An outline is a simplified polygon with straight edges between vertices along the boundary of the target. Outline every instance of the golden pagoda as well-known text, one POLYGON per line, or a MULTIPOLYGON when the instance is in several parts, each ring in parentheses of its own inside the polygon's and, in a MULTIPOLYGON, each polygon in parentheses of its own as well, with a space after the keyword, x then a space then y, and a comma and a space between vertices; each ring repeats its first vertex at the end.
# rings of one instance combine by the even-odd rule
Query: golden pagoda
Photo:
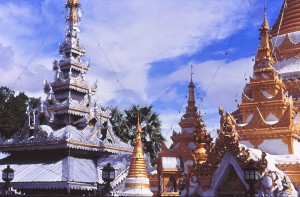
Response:
POLYGON ((299 59, 300 43, 300 0, 285 0, 283 4, 279 15, 271 31, 272 38, 271 41, 273 47, 273 52, 272 54, 276 61, 274 66, 279 72, 282 78, 287 90, 290 96, 291 94, 299 107, 300 90, 299 92, 300 82, 300 66, 299 68, 300 63, 299 59))
POLYGON ((275 70, 274 65, 275 61, 271 54, 272 49, 269 43, 269 25, 265 13, 264 20, 260 30, 260 38, 261 42, 257 52, 253 69, 253 77, 250 77, 250 82, 246 86, 242 95, 242 103, 238 105, 239 111, 238 121, 239 125, 237 128, 240 138, 240 142, 248 147, 262 149, 272 154, 295 154, 299 143, 299 136, 298 109, 294 104, 292 97, 288 96, 285 85, 279 76, 278 72, 275 70))
MULTIPOLYGON (((202 163, 206 160, 207 156, 207 151, 210 147, 210 144, 212 140, 210 134, 206 131, 204 121, 200 112, 198 112, 195 103, 195 95, 194 90, 195 86, 192 77, 192 71, 191 74, 191 78, 190 82, 188 86, 188 100, 185 114, 181 118, 179 124, 181 128, 181 132, 177 132, 173 131, 171 138, 173 143, 170 149, 165 146, 163 146, 161 151, 158 156, 157 163, 157 176, 150 179, 155 181, 159 176, 158 183, 159 187, 156 189, 157 195, 162 196, 179 196, 181 188, 180 187, 180 179, 183 173, 185 173, 188 171, 187 164, 195 160, 193 159, 197 157, 197 163, 202 163)), ((153 188, 155 187, 154 184, 151 188, 154 192, 153 188)))
MULTIPOLYGON (((153 176, 153 184, 150 189, 157 187, 157 196, 298 196, 300 181, 300 155, 299 110, 294 96, 287 91, 286 81, 282 80, 282 73, 275 68, 279 61, 275 55, 276 49, 273 50, 274 42, 269 34, 270 28, 266 15, 265 8, 264 19, 260 29, 260 38, 261 42, 258 48, 253 69, 253 75, 246 85, 242 94, 242 102, 238 106, 238 110, 233 113, 228 113, 220 107, 220 128, 213 144, 209 134, 206 132, 204 122, 195 105, 194 92, 194 86, 192 78, 189 87, 188 107, 179 124, 182 129, 181 133, 173 132, 172 138, 173 144, 171 148, 164 147, 158 157, 157 166, 157 176, 153 176)), ((300 8, 300 0, 285 0, 292 8, 296 1, 300 8)))
POLYGON ((122 194, 125 196, 153 196, 153 194, 150 190, 150 184, 146 169, 145 157, 144 156, 143 149, 143 145, 141 137, 142 130, 140 124, 139 118, 138 117, 138 122, 136 128, 136 135, 134 141, 134 148, 133 153, 130 164, 128 175, 125 181, 125 186, 124 190, 122 194))
POLYGON ((269 33, 269 25, 265 14, 263 23, 260 29, 260 38, 261 42, 257 52, 253 69, 253 77, 249 77, 251 82, 247 83, 242 94, 242 103, 238 105, 238 110, 234 113, 237 121, 236 129, 239 135, 240 144, 246 145, 249 148, 254 148, 263 150, 270 154, 275 155, 279 158, 290 158, 293 162, 278 159, 275 166, 289 176, 295 187, 299 189, 300 179, 300 166, 298 162, 300 156, 299 105, 298 96, 300 96, 299 81, 297 75, 298 71, 287 72, 293 65, 290 64, 291 59, 294 63, 299 60, 295 52, 300 45, 291 42, 290 36, 300 29, 299 20, 297 12, 300 6, 300 0, 285 0, 278 18, 270 34, 269 33))

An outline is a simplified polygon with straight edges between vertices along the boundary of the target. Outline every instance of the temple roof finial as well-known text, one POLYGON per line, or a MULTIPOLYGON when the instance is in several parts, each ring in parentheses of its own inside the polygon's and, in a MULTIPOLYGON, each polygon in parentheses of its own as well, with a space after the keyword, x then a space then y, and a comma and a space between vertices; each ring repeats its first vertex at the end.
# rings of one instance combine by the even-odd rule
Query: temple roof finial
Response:
POLYGON ((266 18, 266 0, 264 0, 264 15, 266 18))
POLYGON ((78 22, 77 19, 77 8, 81 6, 80 5, 79 0, 68 0, 66 4, 66 8, 69 8, 70 9, 69 16, 69 24, 72 25, 76 24, 78 22))
POLYGON ((138 117, 136 129, 136 132, 142 132, 141 126, 140 123, 140 109, 138 112, 138 117))
POLYGON ((257 52, 256 57, 256 64, 255 69, 261 67, 258 65, 262 65, 265 64, 265 66, 269 66, 271 63, 271 65, 274 63, 273 60, 271 53, 270 40, 270 36, 269 31, 270 29, 268 21, 266 15, 266 0, 265 0, 264 9, 264 19, 262 24, 260 28, 260 45, 257 52), (263 62, 266 60, 270 61, 270 62, 266 64, 261 62, 263 62))
POLYGON ((264 2, 264 19, 263 23, 261 27, 261 30, 269 30, 270 29, 267 18, 267 11, 266 4, 266 0, 264 2))
POLYGON ((191 63, 191 82, 192 80, 192 75, 194 74, 193 71, 193 65, 191 63))

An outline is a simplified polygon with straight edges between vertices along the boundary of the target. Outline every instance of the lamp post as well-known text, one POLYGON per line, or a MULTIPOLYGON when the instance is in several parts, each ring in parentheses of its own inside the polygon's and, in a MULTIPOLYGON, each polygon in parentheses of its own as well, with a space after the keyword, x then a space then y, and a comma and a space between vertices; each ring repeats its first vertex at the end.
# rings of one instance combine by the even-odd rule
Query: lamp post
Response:
POLYGON ((110 192, 112 189, 110 185, 110 184, 115 178, 115 170, 111 165, 109 162, 104 168, 103 166, 102 173, 102 179, 106 184, 103 190, 105 195, 108 196, 110 195, 110 192))
POLYGON ((254 188, 255 183, 259 180, 259 172, 256 168, 250 167, 249 168, 245 168, 244 171, 244 177, 245 181, 249 184, 249 188, 246 194, 250 196, 251 197, 256 196, 254 195, 258 193, 257 192, 254 188))
POLYGON ((13 180, 14 176, 14 171, 9 165, 3 170, 2 171, 2 178, 4 182, 5 180, 5 183, 3 187, 3 194, 12 194, 11 189, 10 182, 13 180))

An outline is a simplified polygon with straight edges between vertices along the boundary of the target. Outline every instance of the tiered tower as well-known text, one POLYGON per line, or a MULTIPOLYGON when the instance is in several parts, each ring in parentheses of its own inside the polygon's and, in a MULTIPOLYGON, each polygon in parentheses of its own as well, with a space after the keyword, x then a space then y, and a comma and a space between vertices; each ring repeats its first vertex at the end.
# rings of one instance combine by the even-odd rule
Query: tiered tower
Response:
POLYGON ((188 88, 189 91, 188 96, 188 101, 185 114, 182 117, 179 123, 180 126, 182 131, 181 133, 177 133, 174 131, 172 137, 171 135, 172 142, 173 140, 173 145, 172 145, 174 148, 180 146, 187 152, 183 152, 179 155, 182 157, 183 161, 191 160, 193 159, 191 154, 193 150, 195 150, 198 144, 194 141, 195 137, 195 133, 198 133, 202 131, 202 128, 206 133, 205 129, 205 125, 202 116, 200 112, 198 114, 197 109, 197 108, 195 104, 195 95, 194 90, 195 86, 191 75, 191 79, 188 88), (190 154, 185 154, 188 153, 190 154))
POLYGON ((191 75, 191 79, 188 88, 189 91, 188 96, 188 100, 185 114, 182 117, 179 123, 181 130, 180 134, 174 131, 171 137, 173 142, 172 147, 169 149, 165 146, 162 147, 162 151, 158 154, 157 171, 159 179, 159 185, 158 192, 160 196, 178 196, 180 187, 180 179, 183 173, 188 171, 187 164, 193 162, 195 157, 197 158, 197 162, 202 163, 206 160, 207 156, 207 151, 210 147, 210 144, 212 140, 210 134, 206 131, 204 121, 200 112, 198 112, 195 103, 195 95, 194 90, 195 86, 192 77, 192 72, 191 75))
POLYGON ((241 114, 238 121, 240 123, 237 128, 240 138, 240 142, 247 146, 262 149, 272 154, 291 154, 295 153, 300 154, 299 149, 299 136, 298 109, 294 105, 293 100, 286 92, 285 86, 274 67, 274 60, 271 54, 272 50, 269 43, 269 25, 265 13, 264 20, 260 30, 260 38, 261 42, 257 52, 253 69, 253 77, 250 77, 250 81, 245 88, 242 97, 242 103, 238 107, 241 114))
POLYGON ((124 190, 122 194, 125 196, 153 196, 153 194, 150 190, 150 184, 146 169, 145 158, 144 159, 143 146, 141 136, 142 130, 141 128, 139 118, 138 121, 136 128, 136 135, 134 141, 134 148, 133 153, 130 164, 128 175, 125 181, 125 186, 124 190))
POLYGON ((67 25, 64 42, 60 45, 59 52, 62 57, 59 61, 55 60, 53 63, 53 69, 55 73, 54 83, 44 82, 44 91, 48 96, 39 109, 27 108, 28 120, 21 131, 17 133, 11 139, 7 140, 0 137, 0 151, 7 154, 9 156, 0 159, 0 166, 3 170, 5 165, 10 165, 15 171, 15 176, 12 186, 19 191, 28 195, 41 196, 45 196, 45 194, 51 194, 59 196, 72 195, 81 195, 89 196, 101 192, 103 187, 101 188, 103 182, 101 174, 101 169, 109 163, 116 169, 116 177, 111 183, 114 192, 123 190, 124 184, 133 147, 123 142, 113 133, 109 118, 109 111, 104 111, 97 107, 97 103, 92 101, 92 96, 96 91, 97 84, 90 86, 84 77, 89 69, 89 64, 82 61, 85 53, 85 49, 80 44, 78 24, 79 20, 79 12, 80 4, 78 0, 66 0, 66 19, 67 25))
POLYGON ((68 0, 66 4, 67 13, 66 17, 66 21, 68 25, 65 34, 65 41, 60 45, 59 52, 62 57, 59 61, 54 60, 53 65, 53 70, 55 73, 54 82, 49 84, 46 80, 44 86, 44 90, 47 95, 47 97, 44 108, 45 107, 49 113, 40 121, 48 121, 52 127, 58 129, 67 125, 72 125, 78 128, 84 128, 86 125, 92 105, 91 97, 96 91, 97 85, 96 81, 91 87, 84 77, 89 69, 89 62, 83 62, 82 59, 85 54, 85 48, 80 43, 80 32, 78 25, 80 19, 78 16, 77 10, 80 6, 79 0, 68 0))

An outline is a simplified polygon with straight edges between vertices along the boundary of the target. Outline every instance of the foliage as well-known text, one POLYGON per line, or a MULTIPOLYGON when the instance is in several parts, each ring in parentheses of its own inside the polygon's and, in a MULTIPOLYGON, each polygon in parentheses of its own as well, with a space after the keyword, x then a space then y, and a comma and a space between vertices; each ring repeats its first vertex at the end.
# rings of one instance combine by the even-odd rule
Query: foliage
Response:
POLYGON ((133 146, 133 140, 135 136, 135 131, 138 119, 138 114, 140 114, 140 123, 143 131, 141 135, 144 146, 144 152, 150 154, 151 163, 153 166, 156 162, 156 157, 159 152, 162 145, 165 141, 165 139, 162 135, 161 130, 161 122, 157 113, 153 112, 153 105, 142 107, 136 105, 132 105, 122 113, 118 107, 110 107, 111 112, 111 116, 110 120, 113 127, 115 133, 121 140, 125 142, 130 142, 133 146))
POLYGON ((33 107, 37 107, 38 106, 40 102, 40 98, 30 98, 23 92, 21 92, 17 95, 15 95, 15 92, 6 87, 0 87, 0 132, 1 136, 3 136, 7 138, 11 137, 13 134, 21 130, 27 118, 26 112, 27 104, 29 104, 33 107))

